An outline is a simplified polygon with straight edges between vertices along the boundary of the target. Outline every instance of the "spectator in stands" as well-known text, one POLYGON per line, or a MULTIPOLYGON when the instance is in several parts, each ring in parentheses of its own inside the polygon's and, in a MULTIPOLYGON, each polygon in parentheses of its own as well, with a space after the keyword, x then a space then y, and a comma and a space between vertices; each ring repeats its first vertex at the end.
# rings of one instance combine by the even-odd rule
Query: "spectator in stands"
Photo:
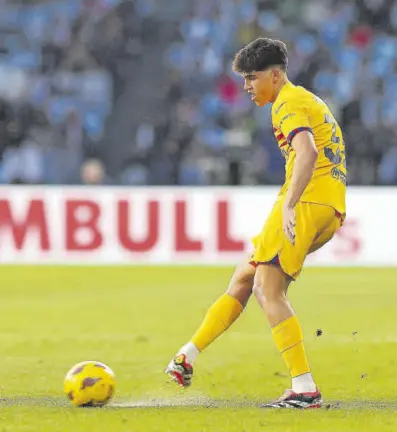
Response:
POLYGON ((38 165, 20 171, 25 182, 74 183, 81 181, 80 166, 85 159, 101 155, 102 165, 121 184, 274 184, 282 181, 283 161, 274 143, 270 123, 270 109, 257 110, 241 90, 241 81, 231 73, 231 56, 242 45, 263 34, 283 39, 288 44, 291 60, 290 75, 293 80, 313 90, 327 100, 343 128, 347 146, 350 184, 396 184, 397 75, 395 68, 397 57, 397 0, 361 0, 354 2, 339 0, 285 0, 281 2, 265 0, 174 0, 172 4, 154 0, 86 0, 19 2, 4 0, 0 2, 0 152, 5 154, 0 167, 2 182, 9 182, 21 177, 13 167, 16 161, 38 165), (36 116, 22 114, 23 110, 42 113, 42 121, 36 116))
POLYGON ((108 179, 106 175, 105 168, 102 162, 98 159, 91 158, 84 161, 81 166, 81 182, 82 184, 91 186, 102 185, 108 184, 108 179))

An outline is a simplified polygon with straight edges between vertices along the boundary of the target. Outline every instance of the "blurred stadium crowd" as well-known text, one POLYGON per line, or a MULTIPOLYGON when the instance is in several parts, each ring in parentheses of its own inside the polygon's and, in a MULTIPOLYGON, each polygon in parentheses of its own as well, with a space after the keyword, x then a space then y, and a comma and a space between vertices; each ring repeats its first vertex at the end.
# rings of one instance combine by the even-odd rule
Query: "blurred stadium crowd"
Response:
POLYGON ((270 107, 256 108, 242 91, 242 80, 231 71, 231 62, 235 51, 258 36, 278 37, 287 43, 290 58, 289 77, 295 83, 303 85, 320 95, 330 104, 345 133, 350 184, 397 184, 397 0, 199 0, 124 0, 0 0, 0 183, 59 184, 181 185, 277 184, 282 182, 284 163, 273 137, 270 119, 270 107))

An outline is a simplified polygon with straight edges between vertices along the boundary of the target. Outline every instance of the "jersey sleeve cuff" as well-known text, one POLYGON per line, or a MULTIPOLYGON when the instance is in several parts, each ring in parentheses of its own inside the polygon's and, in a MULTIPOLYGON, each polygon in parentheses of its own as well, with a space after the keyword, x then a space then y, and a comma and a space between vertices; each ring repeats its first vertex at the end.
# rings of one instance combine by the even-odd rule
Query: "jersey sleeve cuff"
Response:
POLYGON ((313 134, 312 129, 309 127, 300 127, 295 129, 290 132, 287 138, 287 141, 290 146, 291 143, 293 138, 299 133, 303 131, 307 131, 313 134))

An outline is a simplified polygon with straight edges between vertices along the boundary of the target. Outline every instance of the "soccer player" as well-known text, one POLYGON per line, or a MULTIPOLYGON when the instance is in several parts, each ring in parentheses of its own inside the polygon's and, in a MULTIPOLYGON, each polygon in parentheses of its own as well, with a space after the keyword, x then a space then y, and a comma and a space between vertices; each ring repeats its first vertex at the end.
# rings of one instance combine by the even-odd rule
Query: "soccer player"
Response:
POLYGON ((320 98, 303 88, 292 84, 286 75, 288 62, 286 46, 282 41, 265 38, 259 38, 241 49, 235 56, 233 69, 244 78, 244 88, 258 107, 272 103, 272 121, 274 134, 281 152, 285 158, 286 180, 261 232, 253 239, 254 253, 237 267, 226 292, 210 308, 201 325, 190 341, 180 349, 165 371, 175 381, 184 387, 190 386, 193 372, 192 366, 198 355, 233 323, 242 312, 252 292, 261 306, 271 327, 275 344, 286 364, 292 379, 292 388, 288 390, 278 399, 264 406, 278 408, 317 408, 322 406, 322 397, 312 377, 304 347, 302 329, 287 297, 288 287, 299 275, 307 255, 319 249, 331 239, 342 224, 345 217, 346 170, 344 143, 341 130, 330 110, 320 98))

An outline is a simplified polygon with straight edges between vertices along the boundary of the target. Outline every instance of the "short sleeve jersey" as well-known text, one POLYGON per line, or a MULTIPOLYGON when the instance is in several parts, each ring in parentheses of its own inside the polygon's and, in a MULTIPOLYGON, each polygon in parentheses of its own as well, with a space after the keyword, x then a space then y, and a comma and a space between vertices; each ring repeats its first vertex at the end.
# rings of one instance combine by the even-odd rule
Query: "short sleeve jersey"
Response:
POLYGON ((284 196, 289 187, 295 158, 295 152, 291 144, 294 137, 303 130, 312 133, 318 152, 318 157, 312 178, 302 195, 300 201, 329 205, 344 216, 346 211, 345 201, 346 189, 346 170, 345 147, 341 130, 332 113, 324 101, 312 93, 302 87, 296 86, 288 81, 281 90, 272 107, 272 116, 273 130, 280 149, 286 161, 286 174, 285 183, 280 192, 280 196, 284 196))

